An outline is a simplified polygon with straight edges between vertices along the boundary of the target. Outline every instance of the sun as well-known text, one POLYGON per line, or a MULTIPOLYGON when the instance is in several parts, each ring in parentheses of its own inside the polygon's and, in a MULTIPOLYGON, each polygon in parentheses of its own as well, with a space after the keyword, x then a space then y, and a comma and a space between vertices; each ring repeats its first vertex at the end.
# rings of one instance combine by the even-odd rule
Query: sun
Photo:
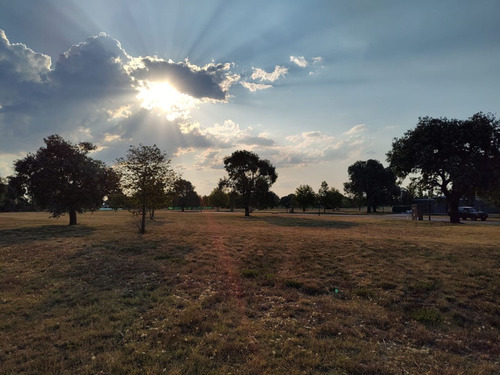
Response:
POLYGON ((197 107, 197 100, 189 95, 180 92, 168 82, 151 82, 143 81, 139 89, 139 93, 136 98, 141 101, 141 106, 149 110, 157 109, 166 115, 166 118, 171 121, 178 119, 184 119, 188 117, 190 112, 197 107))

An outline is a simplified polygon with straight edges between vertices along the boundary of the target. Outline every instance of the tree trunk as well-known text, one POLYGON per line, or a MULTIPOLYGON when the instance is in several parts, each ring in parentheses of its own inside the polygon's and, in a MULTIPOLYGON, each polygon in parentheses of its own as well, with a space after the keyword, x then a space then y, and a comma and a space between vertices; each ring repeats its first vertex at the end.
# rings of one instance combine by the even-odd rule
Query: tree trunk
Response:
POLYGON ((248 205, 245 205, 245 216, 250 216, 250 210, 248 205))
POLYGON ((145 198, 143 198, 142 207, 142 215, 141 220, 140 233, 143 234, 145 233, 146 217, 146 203, 145 198))
POLYGON ((70 220, 69 225, 77 225, 77 214, 75 210, 71 209, 69 211, 69 216, 70 220))
POLYGON ((450 223, 460 223, 460 218, 459 214, 458 209, 460 198, 461 197, 457 194, 451 193, 450 196, 447 196, 447 200, 450 218, 450 223))

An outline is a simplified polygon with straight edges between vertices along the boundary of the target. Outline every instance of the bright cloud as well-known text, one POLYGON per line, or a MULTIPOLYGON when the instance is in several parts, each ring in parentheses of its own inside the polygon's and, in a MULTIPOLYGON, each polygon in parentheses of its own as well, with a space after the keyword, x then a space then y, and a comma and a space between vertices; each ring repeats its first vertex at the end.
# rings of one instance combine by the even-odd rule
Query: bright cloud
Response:
POLYGON ((274 71, 273 71, 269 73, 264 70, 260 68, 253 68, 253 72, 251 76, 252 81, 253 80, 257 80, 264 81, 273 82, 277 80, 281 77, 284 77, 288 72, 288 68, 276 65, 274 71))
POLYGON ((365 124, 360 124, 353 127, 349 130, 342 134, 350 136, 355 135, 363 132, 367 129, 366 128, 365 124))
POLYGON ((224 167, 223 159, 225 155, 221 151, 220 149, 209 149, 204 151, 197 155, 195 159, 196 161, 194 166, 197 170, 216 169, 223 169, 224 167))
POLYGON ((314 64, 319 64, 323 62, 323 58, 321 57, 313 57, 312 62, 314 64))
POLYGON ((249 82, 242 81, 244 82, 240 82, 241 85, 249 90, 249 91, 254 92, 255 92, 259 90, 263 90, 265 89, 272 88, 273 86, 269 84, 261 84, 249 82))
POLYGON ((211 138, 218 144, 221 146, 229 144, 231 142, 235 142, 244 137, 250 136, 251 128, 243 129, 238 124, 231 120, 226 120, 223 124, 217 123, 204 129, 204 134, 211 138))
POLYGON ((309 64, 306 59, 302 56, 297 57, 295 56, 290 56, 290 61, 294 63, 300 67, 304 68, 308 66, 309 64))

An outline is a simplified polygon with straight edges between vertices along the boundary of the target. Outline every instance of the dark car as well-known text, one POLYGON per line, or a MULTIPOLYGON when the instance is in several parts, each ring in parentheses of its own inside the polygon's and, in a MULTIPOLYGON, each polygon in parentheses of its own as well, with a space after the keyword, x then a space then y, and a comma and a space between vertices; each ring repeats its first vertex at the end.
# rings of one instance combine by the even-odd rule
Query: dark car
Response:
POLYGON ((459 215, 461 219, 465 220, 469 219, 474 220, 480 219, 484 222, 488 216, 488 214, 482 211, 477 211, 474 207, 466 206, 459 206, 458 209, 459 215))

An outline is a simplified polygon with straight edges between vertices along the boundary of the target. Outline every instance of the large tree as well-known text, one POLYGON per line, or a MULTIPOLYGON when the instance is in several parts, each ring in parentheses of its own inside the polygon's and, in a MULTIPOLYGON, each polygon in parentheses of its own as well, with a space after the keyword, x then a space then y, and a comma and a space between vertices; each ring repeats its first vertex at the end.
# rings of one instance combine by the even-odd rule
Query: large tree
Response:
POLYGON ((227 194, 224 191, 218 187, 217 187, 212 190, 212 191, 208 197, 209 204, 213 207, 216 207, 216 210, 219 211, 221 206, 222 207, 226 207, 228 206, 229 198, 227 194))
POLYGON ((304 213, 308 207, 312 206, 316 203, 317 199, 317 197, 314 191, 310 185, 300 185, 300 186, 296 188, 295 195, 295 199, 298 205, 302 210, 304 213))
POLYGON ((324 181, 323 181, 317 195, 318 201, 320 205, 324 207, 324 212, 326 212, 326 209, 331 209, 333 210, 340 207, 342 203, 343 195, 335 188, 329 188, 328 184, 324 181))
POLYGON ((194 207, 200 205, 200 200, 198 195, 195 190, 195 188, 190 181, 189 181, 180 178, 174 181, 172 192, 173 198, 173 205, 177 207, 181 207, 182 212, 184 212, 186 207, 194 207))
POLYGON ((8 185, 7 180, 1 177, 0 178, 0 208, 1 210, 4 206, 4 202, 6 201, 8 190, 8 185))
POLYGON ((325 207, 333 210, 337 209, 341 207, 344 196, 340 192, 339 190, 333 187, 327 191, 326 198, 326 205, 325 207))
POLYGON ((125 194, 135 197, 137 202, 136 208, 133 212, 139 218, 138 225, 140 233, 145 233, 146 219, 146 212, 151 209, 158 208, 173 183, 175 175, 170 166, 171 161, 166 153, 162 151, 155 145, 151 146, 146 146, 141 144, 138 146, 131 146, 127 152, 126 157, 117 159, 117 168, 120 172, 122 188, 125 194))
POLYGON ((500 122, 491 114, 478 113, 466 120, 424 117, 420 119, 415 129, 407 131, 403 137, 394 139, 391 151, 386 155, 391 167, 398 177, 404 178, 410 174, 417 174, 421 184, 431 189, 436 188, 446 197, 451 222, 456 223, 460 221, 458 213, 459 202, 461 197, 490 192, 498 185, 500 177, 500 122))
POLYGON ((98 208, 102 205, 103 198, 116 188, 118 180, 115 172, 110 168, 106 167, 104 163, 93 159, 88 156, 89 152, 96 148, 90 143, 82 143, 75 145, 65 140, 58 135, 53 135, 44 139, 46 146, 40 148, 35 154, 28 154, 25 158, 14 162, 18 180, 35 203, 42 208, 47 209, 51 212, 53 217, 58 217, 69 212, 69 225, 77 225, 77 213, 98 208))
POLYGON ((269 208, 272 209, 278 206, 280 201, 280 199, 278 195, 272 191, 268 191, 268 192, 262 195, 259 199, 258 205, 259 209, 265 209, 269 208))
POLYGON ((392 198, 399 194, 399 189, 396 184, 396 178, 390 168, 384 168, 382 164, 376 160, 370 159, 366 161, 358 161, 348 167, 349 182, 344 183, 344 189, 347 193, 352 195, 357 201, 362 201, 366 204, 368 213, 375 212, 378 206, 391 202, 392 198))
POLYGON ((326 181, 322 181, 320 188, 317 195, 318 204, 323 207, 324 211, 325 213, 328 199, 328 193, 329 187, 326 181))
POLYGON ((277 180, 277 174, 273 165, 268 160, 262 159, 254 152, 243 150, 239 150, 224 158, 224 165, 229 177, 220 181, 220 188, 226 187, 237 193, 241 196, 243 205, 245 209, 245 216, 249 216, 250 212, 250 206, 255 203, 255 199, 268 192, 270 187, 277 180))
POLYGON ((288 211, 292 213, 294 212, 294 208, 296 204, 295 195, 296 194, 290 194, 280 198, 279 205, 285 207, 287 211, 288 213, 288 211))

